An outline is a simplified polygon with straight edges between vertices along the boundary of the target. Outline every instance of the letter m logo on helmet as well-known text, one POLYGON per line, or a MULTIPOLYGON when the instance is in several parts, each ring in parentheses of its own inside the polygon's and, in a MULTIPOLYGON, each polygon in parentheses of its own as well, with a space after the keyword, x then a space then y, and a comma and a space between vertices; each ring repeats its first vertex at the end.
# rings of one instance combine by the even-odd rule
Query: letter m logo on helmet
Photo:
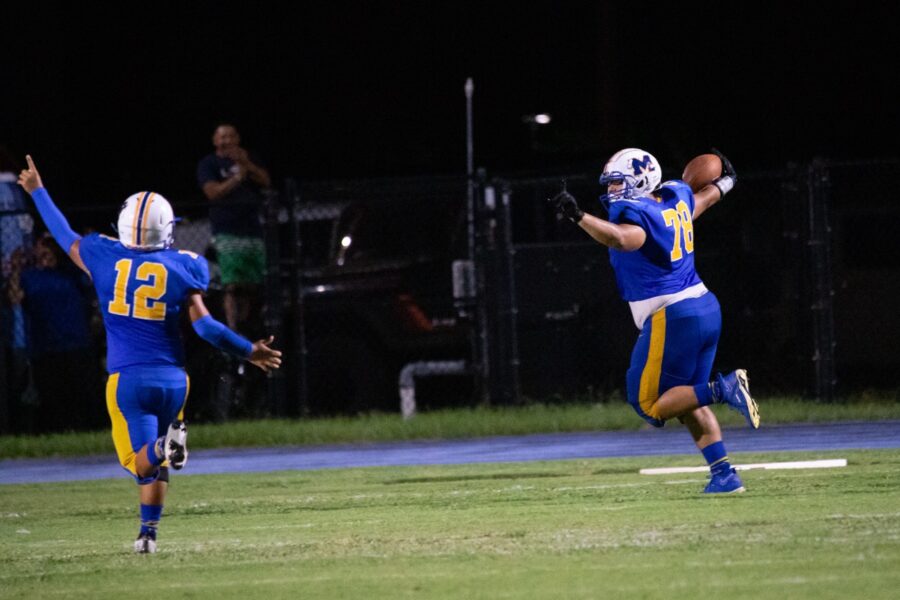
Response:
POLYGON ((631 164, 634 176, 639 176, 645 170, 652 172, 656 170, 656 166, 653 159, 651 158, 649 154, 645 154, 640 159, 636 157, 632 159, 631 164))

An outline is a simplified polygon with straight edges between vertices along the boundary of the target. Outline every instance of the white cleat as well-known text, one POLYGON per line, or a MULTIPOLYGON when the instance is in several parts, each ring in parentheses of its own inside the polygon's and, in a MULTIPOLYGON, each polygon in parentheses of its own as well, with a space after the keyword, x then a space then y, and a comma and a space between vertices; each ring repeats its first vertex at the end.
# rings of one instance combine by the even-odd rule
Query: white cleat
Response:
POLYGON ((186 463, 188 456, 188 451, 186 445, 187 432, 185 422, 177 420, 170 424, 165 440, 164 445, 165 459, 173 469, 180 470, 186 463))
POLYGON ((134 552, 140 554, 148 554, 157 552, 157 548, 156 541, 146 534, 138 537, 134 543, 134 552))

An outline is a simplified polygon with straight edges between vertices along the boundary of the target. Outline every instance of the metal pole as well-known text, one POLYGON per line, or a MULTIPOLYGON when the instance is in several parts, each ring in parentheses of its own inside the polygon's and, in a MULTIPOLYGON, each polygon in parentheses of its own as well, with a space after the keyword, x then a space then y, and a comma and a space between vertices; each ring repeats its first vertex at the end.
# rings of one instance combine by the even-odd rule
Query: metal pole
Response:
POLYGON ((474 87, 473 80, 471 77, 466 79, 465 88, 467 115, 467 174, 471 180, 474 173, 474 159, 473 154, 474 150, 473 139, 472 98, 473 100, 474 87))
POLYGON ((293 179, 288 179, 286 183, 289 212, 291 250, 290 265, 290 293, 291 317, 293 335, 292 351, 293 357, 288 358, 297 367, 294 377, 297 393, 297 411, 303 417, 309 413, 307 371, 307 352, 305 336, 305 329, 302 264, 302 241, 300 233, 299 221, 300 195, 297 184, 293 179))
POLYGON ((467 227, 468 259, 471 265, 474 288, 474 298, 470 299, 467 312, 473 326, 470 336, 470 344, 476 397, 484 404, 489 403, 490 396, 487 384, 488 368, 486 317, 484 307, 483 261, 478 249, 476 216, 477 208, 475 203, 476 187, 476 176, 474 166, 473 101, 474 85, 471 77, 466 80, 464 88, 466 99, 467 188, 467 227))
POLYGON ((475 260, 475 220, 474 200, 475 192, 474 167, 473 112, 472 104, 474 87, 472 78, 468 78, 465 83, 466 107, 466 133, 467 155, 467 212, 468 260, 475 260))
POLYGON ((814 353, 814 387, 816 398, 821 401, 833 401, 835 389, 834 351, 835 347, 833 316, 833 293, 831 268, 830 235, 830 181, 827 166, 823 160, 817 159, 809 166, 807 183, 809 192, 808 209, 808 241, 812 282, 812 295, 810 308, 812 312, 814 353))
MULTIPOLYGON (((265 277, 265 284, 264 327, 266 332, 281 332, 283 328, 283 307, 281 291, 281 263, 279 253, 279 215, 281 207, 278 194, 268 189, 265 195, 265 248, 266 254, 265 277)), ((284 376, 280 370, 275 370, 267 374, 267 404, 274 415, 284 417, 285 403, 284 376)))
POLYGON ((501 341, 505 350, 504 373, 504 391, 507 402, 518 404, 520 400, 519 359, 517 328, 518 307, 517 302, 515 278, 515 249, 512 238, 511 191, 509 184, 504 183, 502 188, 500 214, 502 225, 500 250, 501 254, 504 289, 504 301, 501 306, 501 317, 505 333, 501 341))

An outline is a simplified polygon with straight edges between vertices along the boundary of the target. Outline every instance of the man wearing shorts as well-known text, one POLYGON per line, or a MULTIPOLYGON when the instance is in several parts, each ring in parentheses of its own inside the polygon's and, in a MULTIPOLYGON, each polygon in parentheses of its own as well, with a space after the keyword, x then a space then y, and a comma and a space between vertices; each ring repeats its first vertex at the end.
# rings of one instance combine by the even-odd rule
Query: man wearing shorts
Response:
POLYGON ((210 203, 210 218, 213 236, 213 245, 216 252, 224 288, 223 308, 227 325, 233 329, 246 320, 250 311, 251 300, 256 297, 264 274, 265 256, 259 214, 263 199, 262 190, 271 186, 270 175, 258 157, 241 147, 239 133, 234 125, 225 122, 215 128, 212 138, 215 151, 201 159, 197 168, 197 182, 210 203))

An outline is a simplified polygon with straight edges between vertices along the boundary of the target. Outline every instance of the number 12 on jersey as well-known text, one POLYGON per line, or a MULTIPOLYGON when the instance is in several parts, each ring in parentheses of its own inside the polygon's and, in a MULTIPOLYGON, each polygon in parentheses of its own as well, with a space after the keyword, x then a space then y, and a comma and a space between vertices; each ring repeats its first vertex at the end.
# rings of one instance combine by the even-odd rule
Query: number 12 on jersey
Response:
POLYGON ((120 259, 115 263, 116 277, 114 288, 114 297, 108 304, 108 310, 110 314, 148 320, 161 321, 165 319, 166 311, 166 303, 158 300, 165 294, 168 273, 166 267, 162 264, 154 262, 142 262, 136 270, 135 277, 138 282, 146 282, 135 289, 132 297, 133 305, 128 302, 127 290, 132 271, 133 259, 120 259))
POLYGON ((674 228, 674 241, 670 256, 671 261, 674 262, 683 258, 684 253, 692 253, 694 249, 694 239, 692 217, 688 205, 682 200, 677 203, 675 208, 672 208, 662 211, 662 215, 667 226, 674 228), (684 241, 682 250, 682 231, 684 241))

